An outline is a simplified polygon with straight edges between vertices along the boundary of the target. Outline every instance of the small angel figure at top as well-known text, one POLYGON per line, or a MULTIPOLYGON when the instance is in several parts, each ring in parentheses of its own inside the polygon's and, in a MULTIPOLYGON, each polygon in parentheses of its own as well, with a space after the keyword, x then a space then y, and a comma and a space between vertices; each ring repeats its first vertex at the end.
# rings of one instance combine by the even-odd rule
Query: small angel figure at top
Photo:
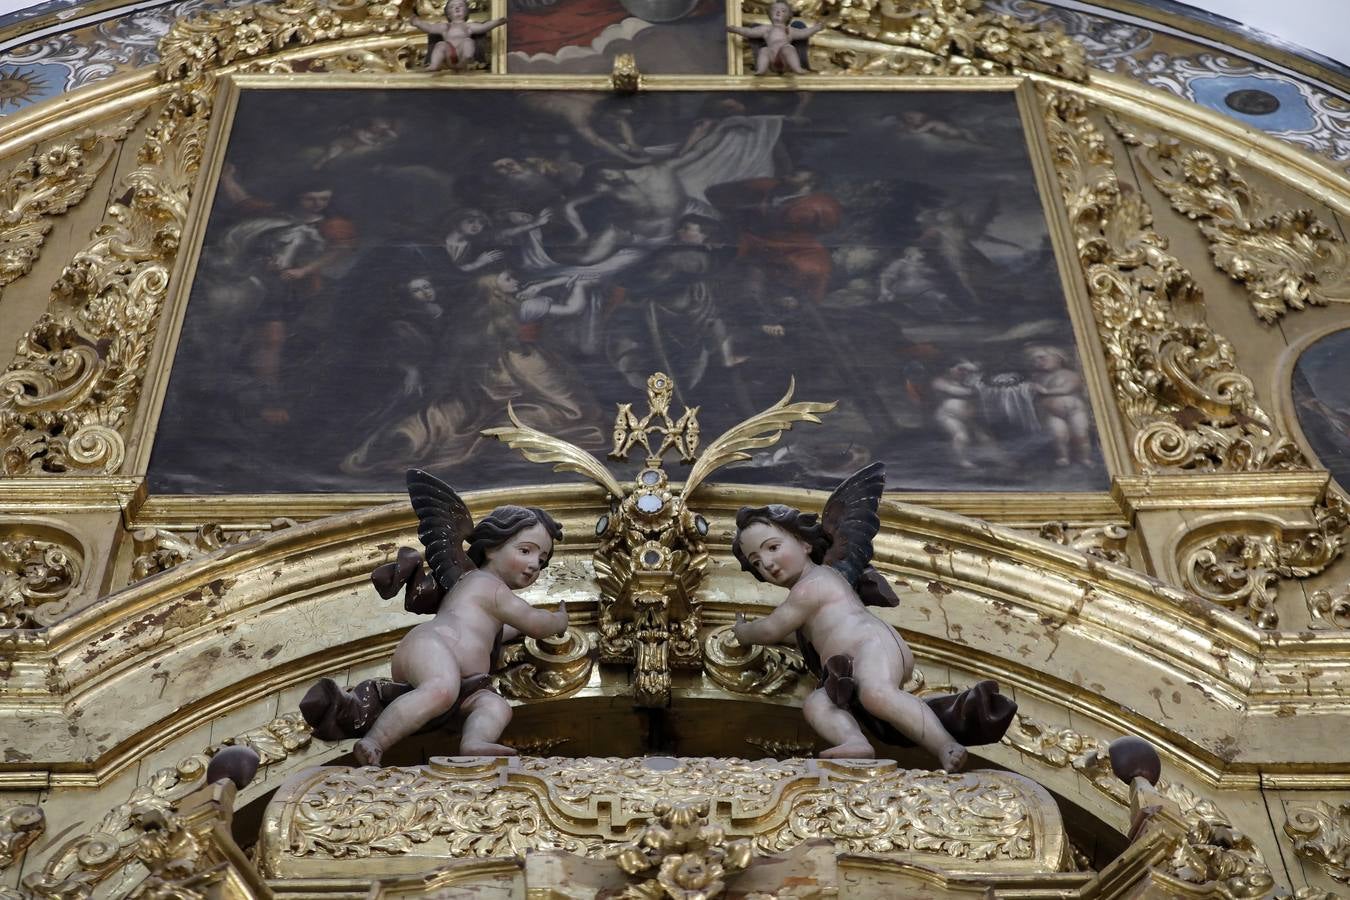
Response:
POLYGON ((936 756, 942 769, 952 773, 963 767, 968 753, 956 733, 969 745, 996 742, 1006 730, 1017 707, 989 680, 958 694, 923 701, 902 689, 914 666, 913 654, 896 630, 870 612, 866 606, 896 606, 900 601, 883 576, 871 566, 872 540, 879 528, 878 504, 884 487, 884 465, 876 461, 849 477, 831 494, 821 516, 778 504, 755 508, 743 507, 737 514, 733 551, 743 568, 760 580, 790 589, 786 598, 767 616, 749 623, 739 616, 732 633, 741 645, 775 644, 795 630, 804 658, 823 684, 806 699, 802 712, 814 730, 833 745, 818 755, 827 758, 874 758, 874 749, 859 724, 889 743, 916 744, 936 756))
POLYGON ((764 45, 757 53, 755 75, 764 75, 771 67, 777 72, 788 70, 800 74, 806 73, 804 62, 806 58, 807 41, 824 27, 822 23, 793 27, 793 10, 787 0, 774 0, 769 9, 769 24, 750 27, 740 26, 727 26, 727 30, 751 40, 763 41, 764 45), (802 42, 800 48, 794 46, 794 42, 802 42))
POLYGON ((426 68, 430 71, 445 69, 466 69, 476 61, 475 37, 486 34, 506 22, 504 16, 481 23, 468 21, 468 0, 448 0, 445 6, 446 22, 432 22, 415 16, 410 21, 415 27, 433 36, 426 68))

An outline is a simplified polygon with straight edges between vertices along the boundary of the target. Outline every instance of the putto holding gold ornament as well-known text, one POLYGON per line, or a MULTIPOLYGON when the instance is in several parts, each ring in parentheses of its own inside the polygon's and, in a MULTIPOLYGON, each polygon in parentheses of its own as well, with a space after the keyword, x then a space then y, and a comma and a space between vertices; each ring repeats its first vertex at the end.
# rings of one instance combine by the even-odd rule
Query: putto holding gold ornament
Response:
POLYGON ((962 693, 925 702, 901 689, 914 668, 913 654, 895 629, 871 613, 867 606, 896 606, 899 600, 882 575, 871 566, 872 540, 879 528, 878 505, 885 483, 884 465, 876 461, 849 477, 831 494, 820 516, 780 504, 742 508, 737 515, 733 551, 744 569, 760 580, 790 589, 788 595, 768 616, 749 623, 739 616, 732 632, 742 645, 775 644, 795 631, 808 663, 823 683, 807 699, 802 710, 810 726, 832 746, 818 754, 827 758, 874 758, 875 752, 860 723, 887 743, 914 743, 934 755, 944 771, 957 771, 966 763, 966 745, 997 741, 1009 724, 1016 705, 1000 694, 996 684, 988 680, 962 693))

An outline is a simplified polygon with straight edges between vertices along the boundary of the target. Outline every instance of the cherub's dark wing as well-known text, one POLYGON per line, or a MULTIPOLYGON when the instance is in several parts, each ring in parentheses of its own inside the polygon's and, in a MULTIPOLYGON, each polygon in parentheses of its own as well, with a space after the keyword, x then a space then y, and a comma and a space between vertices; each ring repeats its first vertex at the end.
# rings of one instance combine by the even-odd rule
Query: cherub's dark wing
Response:
POLYGON ((884 463, 874 462, 859 470, 839 485, 828 499, 822 513, 821 526, 831 542, 821 564, 835 567, 855 588, 868 567, 873 553, 872 540, 879 528, 878 506, 885 482, 884 463))
POLYGON ((475 568, 464 550, 464 543, 473 529, 473 523, 466 505, 450 486, 438 478, 418 469, 409 469, 406 478, 411 504, 419 520, 418 535, 425 548, 427 560, 437 584, 443 591, 449 590, 462 575, 475 568))

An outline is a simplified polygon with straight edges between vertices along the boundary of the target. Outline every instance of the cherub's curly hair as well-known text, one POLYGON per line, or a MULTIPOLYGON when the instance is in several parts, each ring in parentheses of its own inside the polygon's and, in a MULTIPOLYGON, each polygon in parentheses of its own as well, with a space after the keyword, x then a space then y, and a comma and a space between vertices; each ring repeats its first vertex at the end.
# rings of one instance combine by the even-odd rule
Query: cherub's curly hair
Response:
POLYGON ((813 562, 821 563, 832 542, 814 513, 804 513, 796 508, 780 504, 771 504, 763 507, 742 507, 735 516, 736 532, 732 542, 733 553, 744 571, 750 572, 759 581, 765 580, 753 566, 741 548, 740 541, 742 532, 751 525, 758 523, 776 526, 806 542, 810 548, 810 557, 813 562))
POLYGON ((536 524, 542 524, 554 543, 562 539, 562 527, 545 511, 536 507, 525 507, 514 505, 499 506, 474 527, 468 538, 467 554, 476 567, 483 567, 487 551, 500 547, 520 532, 536 524))

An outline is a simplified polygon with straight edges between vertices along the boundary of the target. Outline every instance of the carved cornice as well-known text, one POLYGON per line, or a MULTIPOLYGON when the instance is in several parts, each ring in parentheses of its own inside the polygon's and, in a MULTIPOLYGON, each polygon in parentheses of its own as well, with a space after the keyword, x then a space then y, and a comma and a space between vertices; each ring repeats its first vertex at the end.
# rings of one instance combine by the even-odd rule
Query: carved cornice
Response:
POLYGON ((1122 525, 1110 525, 1077 529, 1072 529, 1067 522, 1046 522, 1038 530, 1038 535, 1045 539, 1105 561, 1129 567, 1132 563, 1125 547, 1132 530, 1122 525))
POLYGON ((1324 224, 1310 208, 1291 209, 1253 187, 1242 174, 1236 162, 1168 135, 1146 132, 1118 118, 1109 117, 1111 125, 1126 144, 1137 148, 1133 155, 1153 185, 1168 198, 1173 208, 1195 222, 1208 242, 1214 265, 1247 288, 1255 315, 1268 324, 1274 324, 1286 311, 1333 302, 1350 302, 1350 251, 1335 227, 1324 224))
POLYGON ((1202 292, 1190 274, 1167 249, 1167 240, 1152 228, 1152 215, 1141 196, 1121 190, 1112 153, 1082 99, 1051 89, 1045 92, 1046 121, 1055 164, 1093 304, 1118 404, 1134 433, 1130 449, 1143 471, 1242 472, 1309 468, 1293 441, 1281 434, 1256 399, 1252 382, 1237 370, 1233 345, 1203 322, 1202 292))
POLYGON ((295 519, 276 518, 265 528, 226 531, 219 523, 205 523, 187 533, 159 528, 137 529, 132 535, 134 557, 131 568, 131 582, 139 581, 193 559, 199 558, 226 547, 238 545, 262 535, 296 525, 295 519))
POLYGON ((1310 806, 1301 806, 1290 809, 1288 818, 1283 827, 1297 854, 1321 867, 1336 881, 1350 884, 1350 803, 1319 802, 1310 806))

